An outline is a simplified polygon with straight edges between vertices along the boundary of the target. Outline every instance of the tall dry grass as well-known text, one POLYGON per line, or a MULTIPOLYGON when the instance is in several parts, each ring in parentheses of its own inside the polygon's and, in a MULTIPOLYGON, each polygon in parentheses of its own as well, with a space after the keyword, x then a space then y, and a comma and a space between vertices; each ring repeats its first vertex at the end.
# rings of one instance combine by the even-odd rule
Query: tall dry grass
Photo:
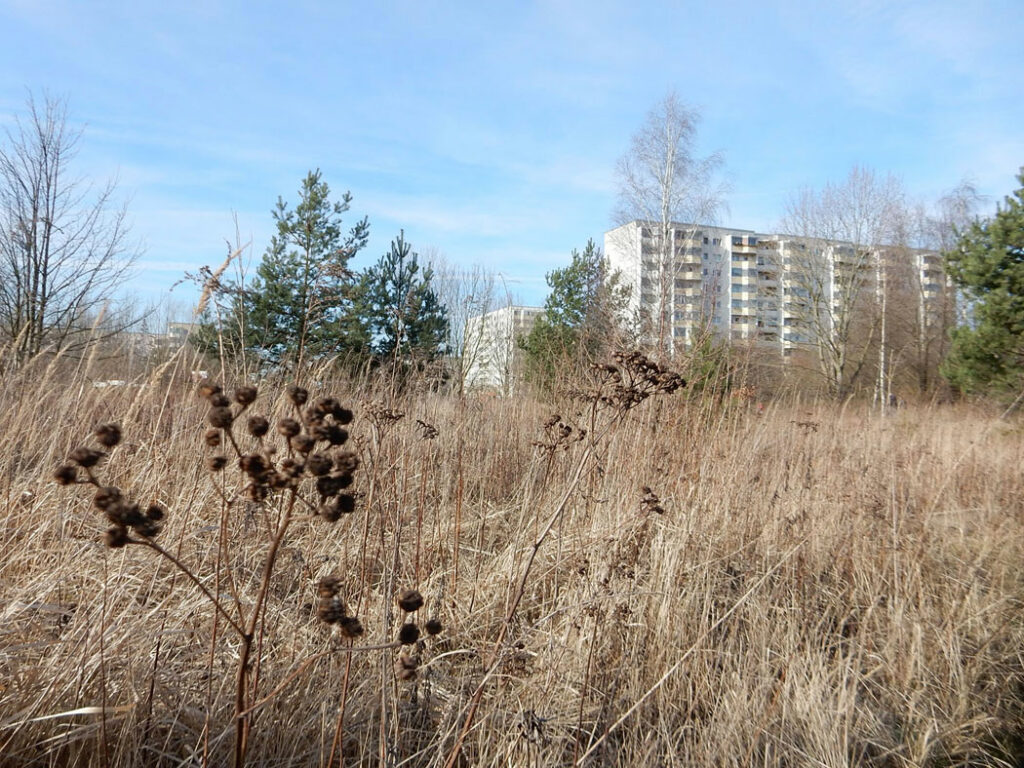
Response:
MULTIPOLYGON (((549 452, 538 446, 552 407, 523 398, 456 399, 426 392, 387 402, 383 390, 335 382, 325 387, 357 411, 352 431, 365 457, 356 488, 365 495, 357 511, 334 524, 314 519, 289 531, 271 583, 254 686, 250 765, 327 765, 333 748, 346 765, 434 766, 673 765, 884 766, 1013 765, 1024 759, 1024 689, 1022 685, 1024 510, 1022 431, 965 407, 903 409, 881 418, 863 408, 770 404, 764 413, 683 393, 648 399, 592 444, 589 436, 549 452), (316 616, 317 580, 329 573, 343 576, 346 599, 358 608, 368 644, 392 641, 401 619, 393 598, 400 587, 417 587, 445 630, 422 645, 416 679, 399 680, 394 649, 351 653, 316 616), (366 405, 376 402, 405 414, 392 427, 374 432, 366 405), (417 420, 437 428, 432 440, 417 420), (343 706, 341 744, 334 738, 343 706)), ((137 498, 169 509, 160 541, 214 590, 228 566, 217 554, 224 503, 203 464, 204 405, 187 379, 188 361, 174 360, 138 387, 99 390, 89 386, 89 365, 37 364, 0 380, 0 499, 0 762, 4 765, 222 765, 230 761, 238 642, 202 594, 166 561, 139 546, 110 550, 101 543, 105 525, 86 492, 54 485, 51 473, 99 422, 120 421, 125 434, 103 471, 137 498)), ((268 539, 265 508, 240 504, 230 510, 224 531, 241 600, 256 592, 268 539)), ((282 391, 266 384, 255 407, 275 415, 286 409, 282 391)), ((562 420, 588 426, 583 403, 555 403, 562 420)))

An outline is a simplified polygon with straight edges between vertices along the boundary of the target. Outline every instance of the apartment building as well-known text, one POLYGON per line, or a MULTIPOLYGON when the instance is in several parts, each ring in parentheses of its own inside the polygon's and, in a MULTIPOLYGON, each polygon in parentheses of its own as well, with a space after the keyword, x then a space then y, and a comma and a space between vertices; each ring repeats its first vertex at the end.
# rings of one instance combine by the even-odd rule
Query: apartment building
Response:
POLYGON ((605 233, 604 248, 610 266, 631 290, 631 313, 641 321, 644 337, 652 344, 664 338, 670 350, 691 345, 702 333, 733 341, 746 341, 777 349, 782 356, 789 356, 796 347, 813 343, 817 334, 826 332, 839 307, 848 306, 864 291, 877 290, 884 277, 914 284, 920 321, 924 324, 935 311, 947 286, 938 253, 887 248, 867 256, 845 243, 826 243, 784 234, 761 234, 750 230, 703 225, 672 223, 663 234, 659 223, 633 221, 605 233))
POLYGON ((511 393, 515 388, 519 370, 520 350, 518 344, 519 338, 528 335, 535 321, 545 310, 541 307, 515 305, 504 307, 467 320, 462 365, 466 388, 495 391, 505 394, 511 393))

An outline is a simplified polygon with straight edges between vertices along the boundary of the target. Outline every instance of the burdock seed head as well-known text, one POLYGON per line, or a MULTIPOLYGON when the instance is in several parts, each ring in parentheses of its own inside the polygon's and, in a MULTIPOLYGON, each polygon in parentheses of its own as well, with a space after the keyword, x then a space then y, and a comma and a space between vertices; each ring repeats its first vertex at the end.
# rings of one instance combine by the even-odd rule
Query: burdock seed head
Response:
POLYGON ((339 404, 333 411, 333 415, 336 422, 341 425, 348 425, 353 419, 353 412, 349 409, 344 407, 339 404))
POLYGON ((117 445, 121 440, 122 435, 119 425, 114 423, 101 424, 96 428, 94 434, 100 444, 107 448, 111 448, 117 445))
POLYGON ((77 469, 72 465, 66 464, 58 467, 54 474, 54 478, 57 483, 61 485, 65 485, 74 484, 77 480, 77 469))
POLYGON ((313 450, 316 441, 308 435, 304 434, 299 434, 291 438, 290 444, 295 451, 304 454, 308 453, 313 450))
POLYGON ((208 421, 213 427, 221 429, 229 429, 233 422, 234 417, 229 407, 223 406, 219 406, 211 409, 208 415, 208 421))
POLYGON ((244 407, 250 405, 256 400, 258 392, 256 387, 247 385, 236 388, 234 394, 234 398, 236 402, 244 407))
POLYGON ((307 459, 306 464, 306 468, 309 473, 315 476, 321 476, 327 474, 332 469, 333 463, 330 457, 322 453, 313 453, 307 459))
POLYGON ((98 509, 105 510, 114 505, 120 503, 123 499, 121 491, 115 487, 110 486, 106 487, 101 487, 96 493, 94 497, 94 504, 98 509))
POLYGON ((400 594, 398 598, 398 604, 401 609, 406 612, 413 612, 419 609, 425 603, 422 595, 419 591, 412 589, 405 589, 400 594))
POLYGON ((211 396, 208 400, 212 407, 229 407, 231 402, 227 396, 222 393, 218 393, 211 396))
POLYGON ((398 636, 399 642, 406 645, 414 644, 420 638, 420 630, 416 624, 410 622, 402 625, 399 631, 398 636))
POLYGON ((345 616, 339 622, 339 626, 340 634, 344 637, 352 639, 361 636, 364 631, 362 624, 358 618, 351 616, 345 616))
POLYGON ((145 515, 150 521, 159 521, 163 519, 166 513, 166 512, 159 504, 152 504, 147 507, 145 515))
POLYGON ((70 454, 69 459, 80 466, 86 468, 92 467, 97 464, 104 454, 100 451, 85 447, 79 447, 70 454))
POLYGON ((221 430, 212 428, 205 431, 204 438, 205 444, 210 447, 219 447, 222 442, 221 430))
POLYGON ((340 494, 336 500, 337 507, 345 514, 352 513, 355 509, 355 497, 351 494, 340 494))
POLYGON ((280 434, 288 439, 299 434, 301 430, 301 425, 295 419, 289 418, 284 418, 279 421, 277 425, 277 429, 280 434))
POLYGON ((424 627, 428 635, 434 636, 439 634, 443 628, 442 624, 438 619, 434 618, 429 620, 425 623, 424 627))
POLYGON ((108 547, 116 549, 124 546, 128 543, 129 539, 128 533, 126 528, 121 526, 115 526, 108 529, 104 536, 104 541, 108 547))
POLYGON ((313 405, 312 410, 322 416, 333 414, 336 408, 340 407, 340 405, 336 399, 332 397, 323 397, 318 399, 313 405))
POLYGON ((323 621, 330 624, 337 623, 346 616, 346 609, 342 600, 336 596, 331 598, 321 599, 318 608, 318 617, 323 621))
POLYGON ((335 465, 338 470, 344 473, 351 473, 355 472, 359 465, 360 461, 358 455, 351 451, 339 451, 335 456, 335 465))
POLYGON ((400 680, 409 681, 416 678, 419 664, 419 659, 415 656, 408 656, 403 654, 398 657, 395 662, 395 671, 396 675, 400 680))
POLYGON ((301 406, 306 403, 308 396, 308 391, 305 389, 296 385, 290 385, 287 390, 288 397, 294 405, 301 406))
POLYGON ((269 422, 264 416, 252 416, 248 418, 247 424, 250 434, 257 438, 265 436, 269 430, 269 422))
POLYGON ((328 598, 333 597, 339 593, 342 585, 342 581, 340 577, 331 574, 320 579, 317 586, 319 596, 323 598, 328 598))
POLYGON ((199 386, 197 391, 200 397, 208 400, 213 396, 221 393, 222 391, 221 387, 215 383, 205 382, 199 386))
POLYGON ((207 458, 207 465, 210 470, 214 472, 220 471, 227 465, 227 458, 221 454, 207 458))

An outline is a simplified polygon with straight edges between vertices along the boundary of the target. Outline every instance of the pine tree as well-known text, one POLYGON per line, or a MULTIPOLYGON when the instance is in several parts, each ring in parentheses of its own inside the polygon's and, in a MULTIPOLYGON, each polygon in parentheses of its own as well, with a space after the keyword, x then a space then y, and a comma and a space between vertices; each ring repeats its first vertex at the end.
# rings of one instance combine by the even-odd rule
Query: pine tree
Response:
POLYGON ((546 385, 553 381, 559 366, 575 366, 593 360, 617 337, 621 326, 621 317, 628 298, 625 288, 619 285, 616 276, 610 274, 602 253, 591 239, 582 252, 573 249, 569 266, 546 273, 546 279, 550 291, 545 303, 545 310, 521 344, 526 354, 526 377, 535 383, 546 385))
MULTIPOLYGON (((287 363, 299 367, 311 361, 339 355, 365 355, 369 337, 358 314, 355 300, 358 281, 348 266, 352 256, 365 246, 370 229, 365 217, 344 233, 341 215, 348 211, 352 198, 347 191, 339 201, 331 202, 329 188, 318 170, 308 172, 301 185, 298 204, 292 208, 280 197, 272 213, 277 229, 250 286, 226 286, 230 301, 219 331, 226 350, 241 349, 256 356, 264 367, 287 363)), ((206 326, 197 336, 200 344, 212 352, 216 330, 206 326)))
POLYGON ((375 357, 382 363, 393 363, 396 368, 433 360, 445 352, 448 329, 447 310, 441 303, 432 286, 433 273, 431 268, 421 269, 418 257, 404 237, 404 230, 391 244, 390 251, 364 273, 360 290, 361 312, 371 339, 371 346, 375 357))
POLYGON ((951 385, 964 392, 988 392, 999 394, 1019 391, 1024 383, 1024 167, 1016 177, 1021 186, 998 207, 994 217, 986 221, 976 221, 962 235, 956 248, 946 255, 948 273, 955 283, 962 288, 971 308, 972 321, 954 330, 951 352, 942 369, 951 385))

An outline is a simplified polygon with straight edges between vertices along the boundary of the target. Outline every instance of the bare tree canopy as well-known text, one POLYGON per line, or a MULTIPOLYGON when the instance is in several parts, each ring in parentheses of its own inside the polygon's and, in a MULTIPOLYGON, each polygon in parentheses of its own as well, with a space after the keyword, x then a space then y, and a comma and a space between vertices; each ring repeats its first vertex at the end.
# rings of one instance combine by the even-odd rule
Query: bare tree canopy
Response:
MULTIPOLYGON (((832 395, 842 399, 848 394, 852 381, 864 363, 868 347, 876 333, 881 334, 880 355, 885 356, 885 292, 882 247, 896 244, 905 203, 903 188, 899 179, 891 175, 879 177, 870 168, 854 167, 842 183, 828 183, 822 190, 801 190, 789 201, 781 226, 784 231, 797 237, 788 247, 788 270, 795 294, 790 300, 799 317, 801 329, 816 349, 821 372, 832 395), (855 332, 855 322, 866 320, 867 327, 855 332), (878 305, 866 311, 872 296, 878 305)), ((880 365, 879 376, 884 378, 884 365, 880 365)))
POLYGON ((29 96, 24 117, 16 118, 13 129, 6 130, 0 150, 0 341, 10 345, 16 360, 24 360, 46 349, 65 350, 84 347, 93 336, 91 326, 97 322, 111 296, 123 280, 135 257, 127 244, 126 209, 114 205, 115 184, 111 181, 99 188, 69 174, 81 133, 68 128, 66 102, 47 96, 41 105, 29 96))
POLYGON ((632 138, 630 149, 618 162, 617 171, 619 194, 614 218, 619 226, 638 219, 650 227, 658 265, 659 299, 652 318, 645 320, 654 326, 651 330, 661 354, 672 354, 673 281, 673 264, 676 245, 673 241, 674 224, 695 225, 714 223, 721 208, 726 185, 717 178, 723 160, 718 153, 700 157, 695 146, 699 113, 681 102, 674 92, 670 92, 648 114, 644 124, 632 138))

